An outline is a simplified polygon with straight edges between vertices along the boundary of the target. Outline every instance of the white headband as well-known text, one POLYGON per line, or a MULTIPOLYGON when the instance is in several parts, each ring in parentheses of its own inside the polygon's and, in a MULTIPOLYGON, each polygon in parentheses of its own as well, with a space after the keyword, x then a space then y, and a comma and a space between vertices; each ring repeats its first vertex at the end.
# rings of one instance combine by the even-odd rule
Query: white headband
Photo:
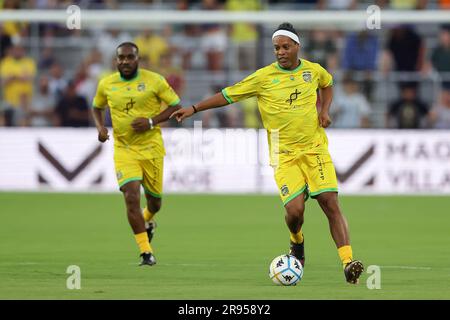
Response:
POLYGON ((298 36, 292 32, 285 30, 279 30, 275 31, 272 37, 273 40, 276 36, 280 36, 280 35, 289 37, 290 38, 295 42, 298 44, 300 44, 298 36))

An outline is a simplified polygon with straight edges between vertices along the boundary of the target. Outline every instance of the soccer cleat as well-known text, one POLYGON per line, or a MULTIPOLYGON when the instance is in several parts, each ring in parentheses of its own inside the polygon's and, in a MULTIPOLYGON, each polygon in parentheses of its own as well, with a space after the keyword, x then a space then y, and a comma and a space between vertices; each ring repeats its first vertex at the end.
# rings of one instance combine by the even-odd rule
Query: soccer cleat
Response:
POLYGON ((147 234, 149 239, 149 243, 151 243, 154 233, 155 230, 157 225, 155 221, 153 220, 148 221, 150 222, 145 222, 145 226, 147 234))
POLYGON ((345 265, 344 270, 346 281, 352 284, 358 284, 360 275, 363 273, 364 269, 362 262, 357 260, 353 260, 345 265))
POLYGON ((305 262, 304 243, 304 239, 303 242, 301 244, 297 244, 291 241, 290 244, 290 250, 289 255, 291 255, 297 258, 301 263, 304 268, 305 262))
POLYGON ((151 266, 155 264, 156 264, 156 260, 153 254, 151 253, 143 253, 140 255, 142 258, 142 262, 141 260, 140 266, 147 265, 151 266))

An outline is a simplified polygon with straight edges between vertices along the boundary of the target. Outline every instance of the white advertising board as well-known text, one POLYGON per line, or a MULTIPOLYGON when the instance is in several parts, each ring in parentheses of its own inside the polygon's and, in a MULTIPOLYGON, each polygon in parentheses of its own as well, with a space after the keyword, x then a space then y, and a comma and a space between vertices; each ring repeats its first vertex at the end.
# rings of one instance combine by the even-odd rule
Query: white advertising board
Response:
MULTIPOLYGON (((450 194, 450 131, 357 130, 328 130, 329 149, 335 165, 341 194, 450 194)), ((113 140, 103 144, 98 143, 96 129, 58 129, 0 128, 0 190, 83 192, 118 191, 113 160, 113 140)), ((268 164, 267 138, 264 130, 242 129, 203 129, 196 127, 192 129, 163 129, 166 152, 164 167, 164 193, 278 193, 273 178, 273 170, 268 164)))

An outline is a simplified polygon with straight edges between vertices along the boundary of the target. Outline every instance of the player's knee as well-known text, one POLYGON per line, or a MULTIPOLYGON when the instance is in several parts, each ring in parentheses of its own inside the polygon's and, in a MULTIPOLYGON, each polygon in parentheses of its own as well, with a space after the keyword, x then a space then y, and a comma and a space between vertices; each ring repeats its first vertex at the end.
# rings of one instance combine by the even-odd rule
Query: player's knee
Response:
POLYGON ((305 208, 304 203, 301 203, 292 201, 285 205, 285 207, 287 216, 292 219, 298 219, 302 220, 303 218, 304 210, 305 208))
POLYGON ((131 209, 140 208, 140 194, 139 192, 131 191, 125 191, 124 194, 126 204, 128 209, 131 209))

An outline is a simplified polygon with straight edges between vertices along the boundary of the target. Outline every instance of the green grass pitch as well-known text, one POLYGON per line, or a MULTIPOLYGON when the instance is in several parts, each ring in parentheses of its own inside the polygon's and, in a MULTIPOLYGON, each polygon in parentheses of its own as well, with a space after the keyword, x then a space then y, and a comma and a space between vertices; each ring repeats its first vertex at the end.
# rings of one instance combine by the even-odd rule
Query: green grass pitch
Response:
POLYGON ((273 257, 287 252, 289 239, 280 200, 275 196, 241 195, 168 195, 164 197, 162 210, 157 217, 158 226, 153 245, 158 262, 154 267, 138 267, 139 253, 127 221, 121 194, 0 193, 0 299, 252 299, 450 299, 450 210, 450 197, 341 197, 340 202, 349 223, 354 255, 368 265, 378 265, 381 269, 381 289, 369 290, 365 284, 370 274, 365 272, 358 287, 346 284, 336 249, 329 233, 327 220, 315 201, 308 200, 305 217, 306 265, 304 277, 296 287, 275 286, 268 277, 268 266, 273 257), (68 290, 66 286, 68 265, 78 265, 81 269, 81 290, 68 290))

